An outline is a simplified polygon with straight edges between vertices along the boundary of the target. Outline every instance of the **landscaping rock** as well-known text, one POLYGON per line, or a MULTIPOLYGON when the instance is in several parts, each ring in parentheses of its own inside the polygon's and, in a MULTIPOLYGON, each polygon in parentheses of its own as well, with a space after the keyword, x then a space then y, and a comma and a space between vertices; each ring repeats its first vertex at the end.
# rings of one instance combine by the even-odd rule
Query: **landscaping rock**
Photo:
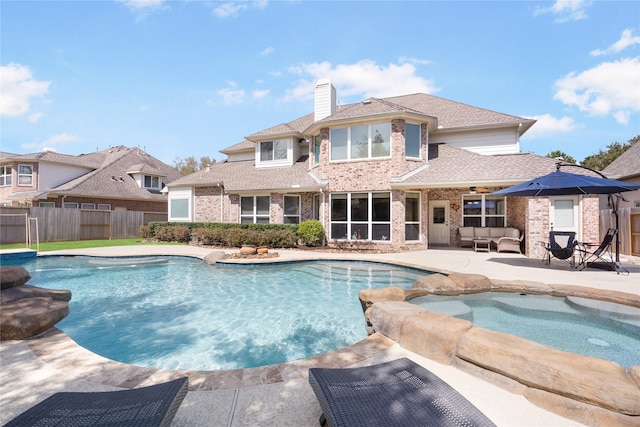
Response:
POLYGON ((452 273, 447 276, 437 273, 422 277, 415 282, 413 286, 414 289, 422 289, 426 290, 430 293, 438 295, 447 295, 454 296, 467 293, 473 293, 486 292, 491 290, 491 281, 486 276, 475 274, 452 273))
POLYGON ((0 292, 0 302, 3 304, 27 298, 43 297, 50 298, 55 301, 59 301, 68 302, 71 298, 71 291, 67 290, 48 289, 27 285, 5 289, 0 292))
POLYGON ((518 337, 474 327, 460 337, 456 351, 457 357, 512 378, 530 387, 544 390, 579 401, 595 405, 624 414, 636 416, 640 415, 640 390, 624 369, 615 363, 601 359, 574 354, 562 351, 518 337))
POLYGON ((370 308, 375 302, 390 301, 405 301, 405 293, 403 289, 399 287, 392 286, 378 289, 365 289, 359 291, 359 297, 363 311, 363 312, 370 308))
POLYGON ((389 301, 374 303, 372 307, 367 310, 366 315, 367 322, 371 325, 373 332, 379 333, 399 343, 402 335, 402 326, 405 318, 427 311, 419 306, 399 301, 389 301))
POLYGON ((31 277, 27 270, 20 266, 2 266, 0 269, 0 289, 6 289, 10 288, 24 285, 31 277))
POLYGON ((204 257, 204 261, 208 264, 211 265, 215 265, 218 261, 227 257, 227 255, 222 251, 213 251, 204 257))
POLYGON ((67 302, 59 301, 54 301, 50 298, 42 297, 28 298, 2 304, 0 315, 0 322, 2 326, 0 333, 0 340, 9 340, 22 339, 36 335, 47 330, 68 315, 69 309, 67 302))

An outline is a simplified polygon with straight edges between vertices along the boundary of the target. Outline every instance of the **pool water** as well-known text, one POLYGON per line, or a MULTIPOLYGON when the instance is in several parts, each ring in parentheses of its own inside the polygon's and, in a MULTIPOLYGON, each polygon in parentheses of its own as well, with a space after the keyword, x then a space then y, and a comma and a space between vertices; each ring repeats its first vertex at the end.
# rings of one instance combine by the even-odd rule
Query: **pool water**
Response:
POLYGON ((415 298, 409 302, 422 306, 429 311, 436 312, 469 320, 476 326, 517 336, 565 351, 613 361, 625 368, 634 365, 640 366, 640 309, 633 307, 573 297, 557 297, 545 295, 525 295, 506 293, 489 293, 462 295, 454 297, 430 296, 415 298))
POLYGON ((28 284, 47 288, 70 289, 72 293, 69 316, 56 325, 79 344, 102 356, 122 362, 157 368, 203 370, 234 369, 260 366, 307 358, 351 344, 366 337, 365 322, 358 296, 358 290, 384 287, 392 285, 410 289, 415 280, 429 272, 378 263, 360 262, 306 262, 241 265, 235 264, 211 266, 198 259, 180 257, 108 258, 44 256, 22 264, 33 275, 28 284))

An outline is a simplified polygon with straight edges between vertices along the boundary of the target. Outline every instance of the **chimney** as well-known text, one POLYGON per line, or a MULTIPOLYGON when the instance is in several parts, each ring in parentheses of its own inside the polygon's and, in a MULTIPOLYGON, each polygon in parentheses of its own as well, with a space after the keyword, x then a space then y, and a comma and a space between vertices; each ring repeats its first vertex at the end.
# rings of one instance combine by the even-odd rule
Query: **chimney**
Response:
POLYGON ((331 83, 329 79, 321 79, 317 81, 315 91, 315 114, 314 121, 318 121, 336 113, 336 89, 331 83))

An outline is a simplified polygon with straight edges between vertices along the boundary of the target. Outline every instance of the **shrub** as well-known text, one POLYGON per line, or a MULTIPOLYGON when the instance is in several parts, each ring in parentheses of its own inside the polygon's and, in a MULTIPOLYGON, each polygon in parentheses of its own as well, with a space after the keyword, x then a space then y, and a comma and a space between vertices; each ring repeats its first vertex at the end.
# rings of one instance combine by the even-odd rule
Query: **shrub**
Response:
POLYGON ((264 230, 258 234, 258 245, 271 247, 272 248, 281 248, 294 247, 296 243, 296 233, 291 230, 264 230))
POLYGON ((305 220, 299 225, 297 235, 300 240, 304 245, 309 246, 316 246, 322 243, 324 238, 325 234, 323 227, 320 221, 314 220, 305 220))
POLYGON ((226 237, 226 246, 233 247, 239 247, 243 245, 258 245, 258 239, 257 232, 253 230, 246 229, 240 228, 232 228, 227 230, 226 237))
POLYGON ((145 240, 152 239, 154 236, 154 234, 149 226, 145 225, 144 225, 140 227, 140 235, 142 239, 147 239, 145 240))
POLYGON ((189 228, 185 226, 166 226, 162 227, 155 227, 155 238, 160 241, 167 242, 188 242, 190 239, 190 235, 189 228))

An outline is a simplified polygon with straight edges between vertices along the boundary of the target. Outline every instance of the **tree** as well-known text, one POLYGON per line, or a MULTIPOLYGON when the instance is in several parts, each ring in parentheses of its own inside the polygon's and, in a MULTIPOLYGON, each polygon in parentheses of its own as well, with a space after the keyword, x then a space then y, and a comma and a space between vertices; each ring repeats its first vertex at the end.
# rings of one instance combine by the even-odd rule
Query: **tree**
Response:
POLYGON ((188 175, 200 170, 203 170, 215 163, 216 161, 208 156, 201 157, 199 163, 194 156, 189 156, 183 159, 177 156, 173 162, 173 168, 184 175, 188 175))
POLYGON ((616 141, 608 145, 606 151, 601 149, 597 154, 594 154, 587 157, 582 161, 582 165, 600 171, 604 169, 617 158, 627 150, 627 149, 640 140, 640 135, 637 135, 624 144, 616 141))
POLYGON ((546 157, 551 158, 558 159, 562 159, 564 162, 576 164, 577 162, 573 157, 559 150, 555 150, 547 154, 546 157))

